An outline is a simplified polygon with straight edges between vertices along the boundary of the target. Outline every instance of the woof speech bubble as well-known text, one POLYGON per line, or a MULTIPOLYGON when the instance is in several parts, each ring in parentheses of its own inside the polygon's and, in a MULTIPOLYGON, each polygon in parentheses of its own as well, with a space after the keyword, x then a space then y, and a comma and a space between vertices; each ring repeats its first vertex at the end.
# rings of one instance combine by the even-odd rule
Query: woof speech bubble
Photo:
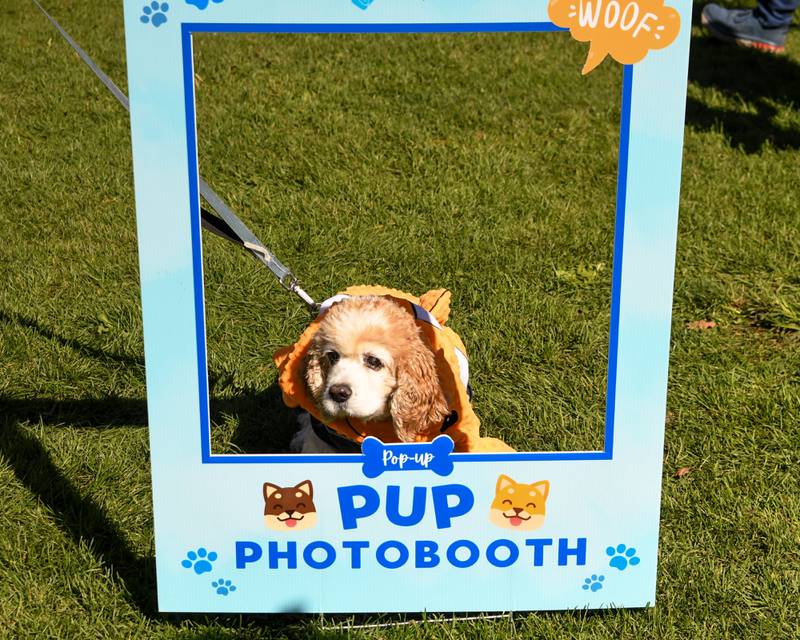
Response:
POLYGON ((548 15, 552 22, 560 27, 569 29, 573 38, 582 42, 590 41, 589 52, 582 71, 584 75, 593 70, 609 55, 622 64, 633 64, 643 59, 651 49, 661 49, 671 44, 677 36, 680 26, 680 16, 676 10, 663 4, 663 0, 549 0, 548 15))

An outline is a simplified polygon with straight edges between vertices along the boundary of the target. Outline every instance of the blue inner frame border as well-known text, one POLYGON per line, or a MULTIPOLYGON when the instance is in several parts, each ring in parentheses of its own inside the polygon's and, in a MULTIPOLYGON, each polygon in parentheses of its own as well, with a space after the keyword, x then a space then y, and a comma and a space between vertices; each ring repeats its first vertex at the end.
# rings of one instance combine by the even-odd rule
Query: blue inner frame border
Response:
MULTIPOLYGON (((195 109, 192 33, 296 33, 319 34, 345 33, 354 34, 487 32, 546 32, 567 31, 549 22, 502 23, 448 23, 348 24, 342 23, 294 24, 200 23, 182 23, 181 28, 190 208, 199 399, 201 454, 202 463, 244 464, 253 463, 363 463, 365 457, 360 454, 305 455, 298 454, 212 454, 210 448, 210 419, 205 325, 204 286, 201 237, 198 160, 195 109)), ((623 71, 622 95, 612 275, 612 290, 608 360, 604 447, 603 451, 492 453, 475 454, 465 453, 451 454, 452 460, 461 462, 612 460, 613 454, 621 273, 627 186, 627 177, 633 71, 632 65, 624 65, 623 71)))

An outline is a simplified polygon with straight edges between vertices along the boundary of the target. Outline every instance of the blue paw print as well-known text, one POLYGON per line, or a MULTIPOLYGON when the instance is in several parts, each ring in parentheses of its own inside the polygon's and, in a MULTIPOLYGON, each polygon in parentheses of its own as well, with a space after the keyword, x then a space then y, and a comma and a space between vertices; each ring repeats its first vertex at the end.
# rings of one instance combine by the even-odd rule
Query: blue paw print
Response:
POLYGON ((140 18, 141 22, 146 24, 149 23, 154 27, 158 27, 167 22, 167 16, 165 15, 169 10, 169 4, 165 2, 161 3, 154 0, 149 5, 145 5, 142 9, 142 15, 140 18))
POLYGON ((640 560, 636 555, 636 548, 628 548, 623 544, 619 544, 616 548, 609 546, 606 550, 607 555, 611 557, 608 565, 621 571, 625 570, 629 565, 634 566, 639 564, 640 560))
POLYGON ((352 0, 352 3, 359 8, 363 10, 365 10, 371 5, 374 0, 352 0))
POLYGON ((596 575, 594 574, 590 577, 585 579, 581 589, 588 590, 592 590, 590 591, 595 592, 603 588, 603 584, 602 584, 605 579, 605 575, 596 575))
MULTIPOLYGON (((196 7, 201 10, 205 10, 209 4, 209 0, 185 0, 187 4, 192 5, 196 7)), ((215 3, 220 3, 225 0, 210 0, 215 3)))
POLYGON ((208 572, 212 571, 212 563, 218 558, 217 553, 213 551, 208 552, 205 548, 201 547, 194 551, 187 552, 187 558, 182 561, 181 565, 186 568, 193 568, 194 572, 199 575, 208 572))
POLYGON ((223 578, 218 578, 216 581, 212 582, 212 588, 216 589, 216 593, 222 596, 226 596, 230 593, 236 591, 236 586, 232 584, 231 580, 221 579, 223 578))

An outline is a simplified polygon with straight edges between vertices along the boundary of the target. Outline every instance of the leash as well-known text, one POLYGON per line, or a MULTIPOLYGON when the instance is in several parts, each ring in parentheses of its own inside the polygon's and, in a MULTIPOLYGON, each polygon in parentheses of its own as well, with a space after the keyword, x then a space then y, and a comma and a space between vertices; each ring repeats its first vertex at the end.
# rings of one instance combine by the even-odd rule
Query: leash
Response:
MULTIPOLYGON (((302 289, 297 278, 255 235, 227 205, 202 177, 199 177, 199 192, 214 213, 201 207, 201 226, 209 231, 243 247, 270 270, 283 288, 299 297, 306 305, 312 313, 316 313, 319 305, 302 289)), ((114 96, 126 111, 130 112, 129 99, 111 79, 77 43, 61 25, 48 13, 37 0, 31 0, 96 76, 114 96)))

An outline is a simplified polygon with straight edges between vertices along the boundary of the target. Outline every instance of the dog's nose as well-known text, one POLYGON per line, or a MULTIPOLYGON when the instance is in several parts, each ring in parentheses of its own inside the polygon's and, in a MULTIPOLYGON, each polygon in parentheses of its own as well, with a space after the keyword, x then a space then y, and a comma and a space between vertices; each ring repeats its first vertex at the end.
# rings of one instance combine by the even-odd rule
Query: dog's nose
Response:
POLYGON ((336 384, 331 386, 328 392, 329 396, 336 402, 342 403, 349 399, 352 394, 352 390, 350 386, 346 384, 336 384))

